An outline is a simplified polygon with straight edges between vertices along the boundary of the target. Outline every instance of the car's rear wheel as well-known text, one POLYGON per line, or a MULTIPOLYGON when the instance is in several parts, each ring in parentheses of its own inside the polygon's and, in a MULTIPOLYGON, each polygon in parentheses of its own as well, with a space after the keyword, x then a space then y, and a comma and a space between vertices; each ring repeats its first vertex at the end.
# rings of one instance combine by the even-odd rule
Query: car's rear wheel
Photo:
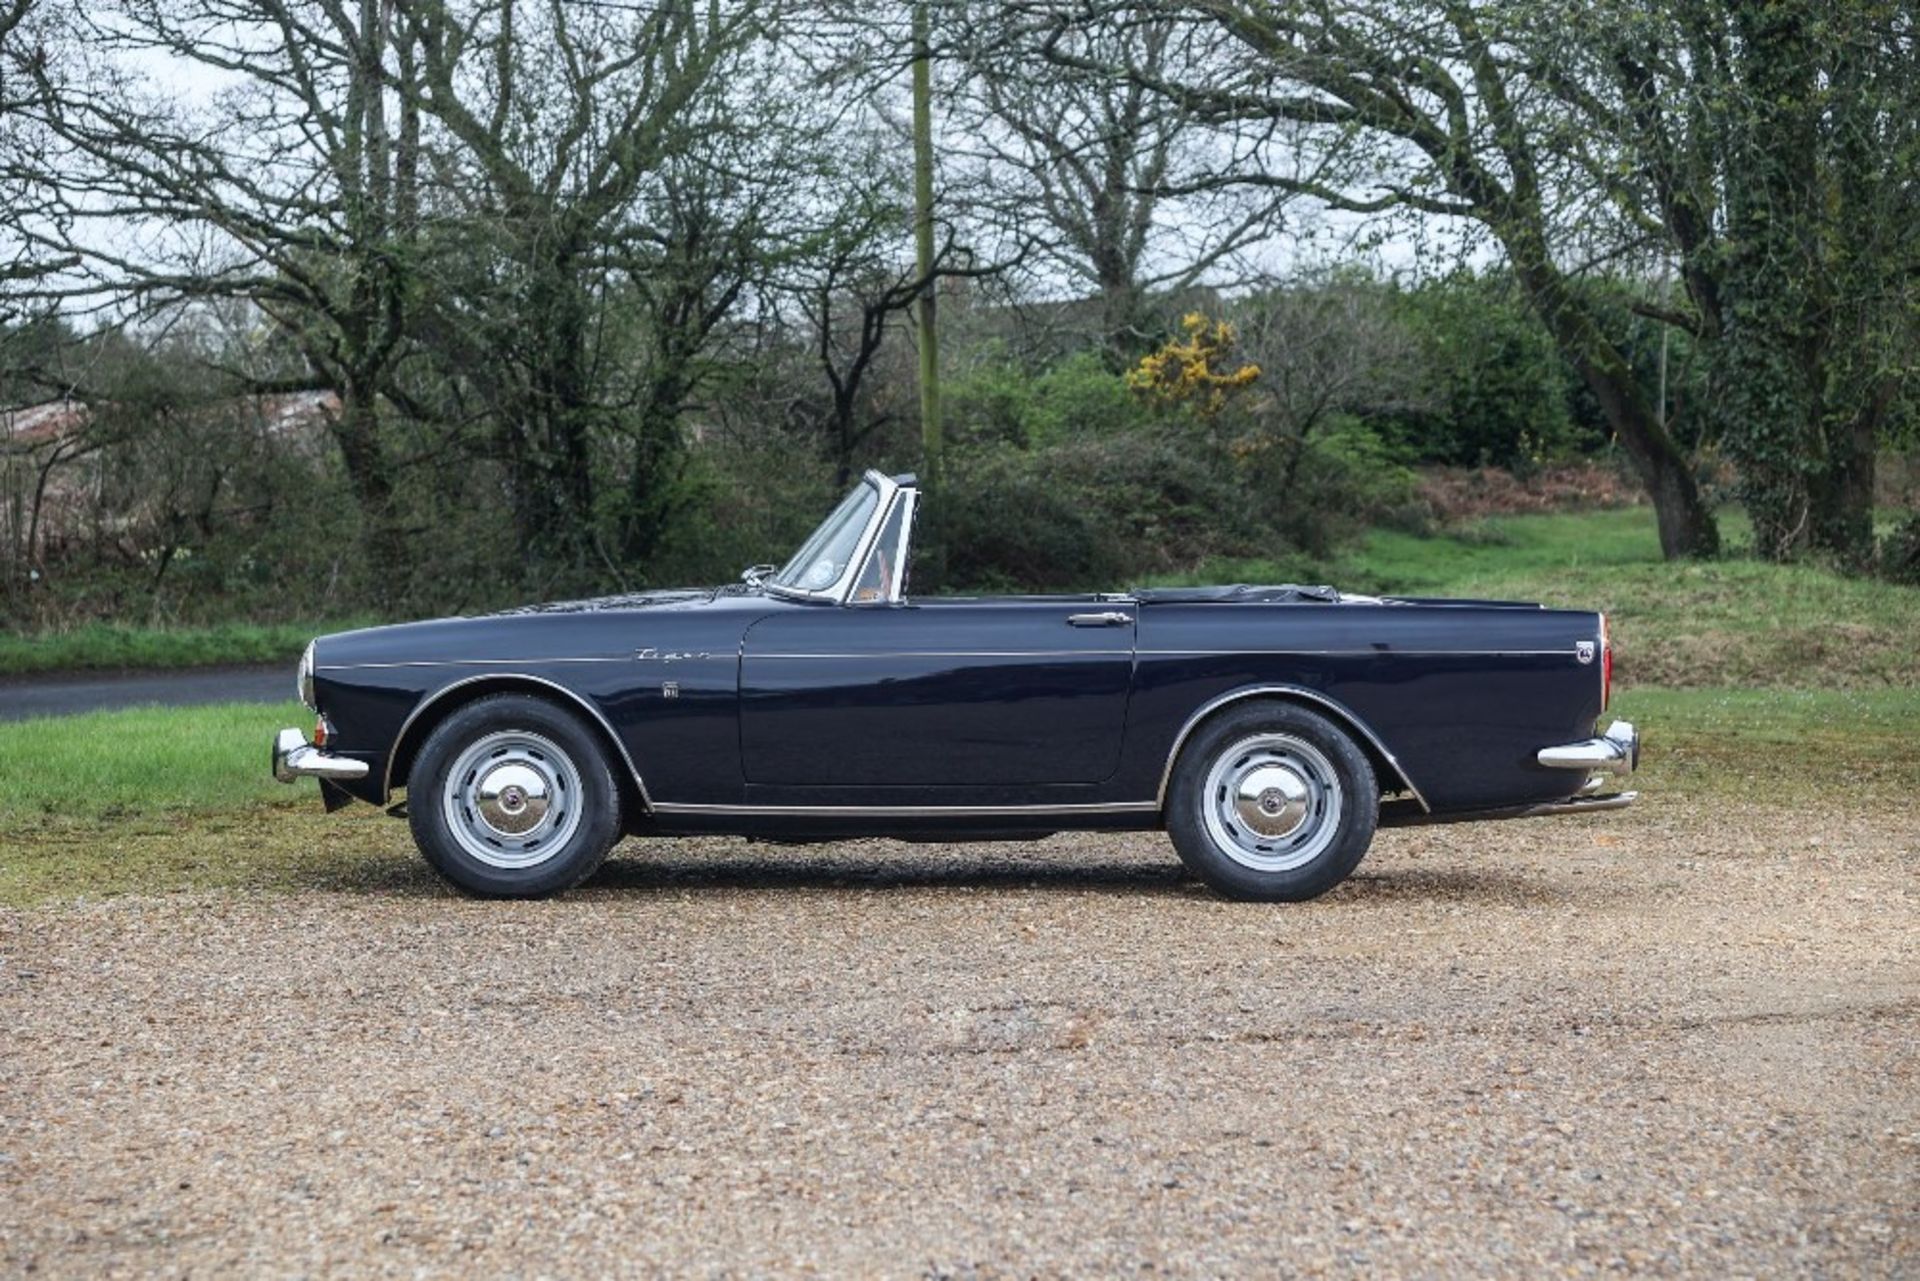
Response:
POLYGON ((575 715, 548 701, 522 693, 485 697, 457 710, 432 732, 413 764, 408 783, 408 817, 416 843, 432 867, 461 889, 485 896, 531 897, 558 892, 578 884, 598 868, 620 834, 619 792, 595 736, 575 715))
POLYGON ((1189 868, 1219 892, 1241 900, 1298 901, 1320 896, 1346 878, 1368 850, 1378 821, 1379 790, 1371 763, 1352 738, 1324 716, 1294 704, 1265 700, 1231 708, 1201 726, 1184 745, 1167 793, 1165 819, 1176 849, 1189 868))

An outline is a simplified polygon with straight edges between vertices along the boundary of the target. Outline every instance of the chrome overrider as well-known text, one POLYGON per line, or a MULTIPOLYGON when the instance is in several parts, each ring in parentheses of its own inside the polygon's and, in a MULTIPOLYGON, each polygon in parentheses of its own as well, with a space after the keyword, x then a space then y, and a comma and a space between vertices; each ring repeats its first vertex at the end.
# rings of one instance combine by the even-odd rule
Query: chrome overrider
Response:
POLYGON ((1537 762, 1546 767, 1589 771, 1589 776, 1575 795, 1567 801, 1535 807, 1532 813, 1544 815, 1564 815, 1624 808, 1637 800, 1637 792, 1602 793, 1606 774, 1631 774, 1637 767, 1640 754, 1640 742, 1637 730, 1630 722, 1615 720, 1600 736, 1578 742, 1543 748, 1537 754, 1537 762))
POLYGON ((308 777, 330 780, 351 780, 365 777, 370 770, 367 762, 329 754, 309 743, 299 729, 287 728, 278 732, 275 738, 272 755, 273 777, 284 783, 293 783, 301 778, 308 777))
POLYGON ((1640 748, 1638 731, 1630 722, 1615 720, 1601 736, 1578 742, 1543 748, 1536 754, 1539 765, 1549 767, 1626 774, 1637 768, 1640 748))

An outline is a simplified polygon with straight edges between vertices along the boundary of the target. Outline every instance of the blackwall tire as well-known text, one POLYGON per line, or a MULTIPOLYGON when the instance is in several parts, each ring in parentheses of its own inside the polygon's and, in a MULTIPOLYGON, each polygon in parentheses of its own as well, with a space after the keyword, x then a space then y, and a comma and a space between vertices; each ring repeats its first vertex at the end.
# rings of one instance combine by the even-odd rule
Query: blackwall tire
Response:
POLYGON ((621 832, 620 793, 596 736, 576 715, 545 699, 523 694, 501 694, 480 699, 455 711, 432 732, 414 762, 408 780, 407 814, 415 842, 430 865, 457 888, 488 897, 539 897, 577 886, 599 868, 621 832))
POLYGON ((1371 762, 1351 737, 1329 719, 1296 704, 1263 700, 1232 707, 1203 724, 1182 747, 1166 797, 1165 823, 1178 853, 1189 868, 1216 891, 1231 898, 1256 901, 1303 901, 1322 895, 1346 879, 1368 851, 1379 819, 1379 788, 1371 762))

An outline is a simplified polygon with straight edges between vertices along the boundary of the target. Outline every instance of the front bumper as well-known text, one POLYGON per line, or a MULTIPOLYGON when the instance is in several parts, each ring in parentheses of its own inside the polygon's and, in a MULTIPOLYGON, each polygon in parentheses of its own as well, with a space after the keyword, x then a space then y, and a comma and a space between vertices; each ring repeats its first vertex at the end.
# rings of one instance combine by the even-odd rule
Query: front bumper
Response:
POLYGON ((1630 722, 1615 720, 1601 736, 1573 743, 1541 748, 1537 754, 1538 763, 1546 767, 1623 774, 1632 773, 1637 767, 1640 751, 1640 742, 1637 730, 1630 722))
POLYGON ((329 754, 310 744, 298 729, 290 728, 279 731, 275 737, 272 754, 273 777, 284 783, 292 783, 301 778, 309 777, 338 782, 365 778, 370 768, 368 762, 329 754))

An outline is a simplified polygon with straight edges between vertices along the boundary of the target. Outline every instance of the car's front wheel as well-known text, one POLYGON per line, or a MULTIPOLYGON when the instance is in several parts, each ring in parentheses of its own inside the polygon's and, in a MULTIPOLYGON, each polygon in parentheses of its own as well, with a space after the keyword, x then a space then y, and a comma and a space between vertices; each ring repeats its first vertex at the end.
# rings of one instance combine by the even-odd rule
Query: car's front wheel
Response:
POLYGON ((1378 821, 1379 789, 1370 761, 1349 736, 1325 717, 1294 704, 1264 700, 1232 708, 1204 724, 1183 747, 1167 794, 1165 820, 1176 849, 1187 866, 1216 890, 1235 899, 1299 902, 1325 893, 1347 877, 1368 850, 1378 821))
POLYGON ((555 893, 580 883, 598 869, 620 833, 619 792, 594 735, 575 715, 545 700, 522 693, 485 697, 457 710, 433 731, 412 765, 408 782, 408 817, 416 843, 432 867, 461 889, 485 896, 528 897, 555 893))

